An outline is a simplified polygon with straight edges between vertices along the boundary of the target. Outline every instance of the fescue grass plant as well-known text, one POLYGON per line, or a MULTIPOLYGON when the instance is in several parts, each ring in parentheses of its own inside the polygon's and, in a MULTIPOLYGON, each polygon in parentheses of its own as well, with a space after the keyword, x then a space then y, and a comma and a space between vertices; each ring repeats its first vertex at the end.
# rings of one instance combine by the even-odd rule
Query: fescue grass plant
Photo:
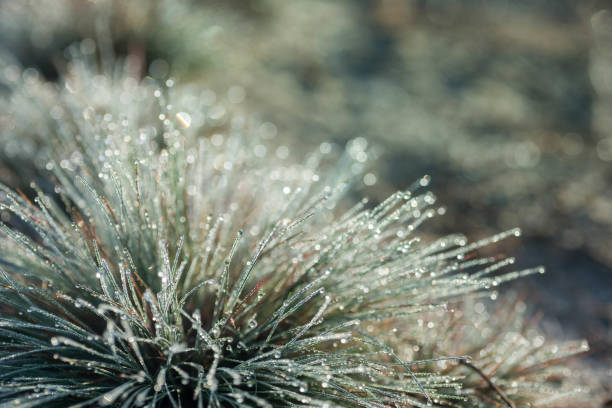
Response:
POLYGON ((26 192, 1 186, 0 295, 0 407, 322 407, 531 406, 561 395, 581 397, 569 371, 556 365, 566 357, 587 350, 586 343, 552 345, 534 328, 525 328, 524 307, 503 306, 491 317, 482 299, 497 296, 497 287, 512 278, 543 272, 542 268, 504 272, 513 259, 478 256, 479 248, 520 235, 518 228, 472 243, 459 234, 421 241, 418 231, 421 224, 439 213, 426 175, 381 203, 351 202, 346 193, 352 191, 369 159, 366 140, 357 137, 343 151, 326 142, 301 159, 275 133, 273 126, 230 106, 209 90, 138 79, 127 65, 101 74, 85 56, 76 55, 58 86, 45 82, 32 71, 11 66, 3 70, 6 89, 3 142, 28 139, 36 155, 5 154, 4 160, 36 158, 38 180, 26 192))

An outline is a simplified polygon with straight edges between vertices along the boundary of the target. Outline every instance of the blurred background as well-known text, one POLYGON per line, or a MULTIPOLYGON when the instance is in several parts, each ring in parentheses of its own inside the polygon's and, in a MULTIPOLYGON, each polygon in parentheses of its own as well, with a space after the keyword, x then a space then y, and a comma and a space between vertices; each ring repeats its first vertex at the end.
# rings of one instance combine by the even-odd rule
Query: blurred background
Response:
POLYGON ((212 97, 223 97, 258 113, 281 143, 310 151, 326 140, 342 145, 351 138, 362 137, 382 154, 364 180, 367 194, 379 200, 394 190, 405 188, 424 173, 432 175, 432 189, 448 212, 429 225, 429 233, 462 232, 474 240, 516 226, 523 228, 523 239, 498 245, 494 250, 518 257, 518 267, 544 265, 549 273, 510 284, 547 317, 542 324, 551 335, 568 338, 587 337, 594 348, 590 363, 601 368, 603 386, 612 383, 612 54, 612 1, 580 0, 405 0, 337 1, 230 0, 220 1, 156 0, 105 1, 65 0, 4 0, 0 2, 0 46, 11 51, 22 66, 37 68, 47 80, 55 81, 61 73, 65 48, 78 41, 85 50, 94 40, 103 52, 140 60, 143 74, 164 81, 169 75, 183 83, 194 82, 210 88, 212 97))

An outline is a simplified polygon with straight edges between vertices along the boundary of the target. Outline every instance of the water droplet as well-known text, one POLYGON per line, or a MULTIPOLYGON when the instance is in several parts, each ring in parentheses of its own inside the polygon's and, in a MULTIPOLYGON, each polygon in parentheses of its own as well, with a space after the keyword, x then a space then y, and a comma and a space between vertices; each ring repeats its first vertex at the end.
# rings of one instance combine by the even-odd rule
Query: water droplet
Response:
POLYGON ((182 127, 187 128, 191 127, 192 120, 191 116, 188 113, 184 112, 180 112, 175 115, 177 120, 178 120, 182 127))

